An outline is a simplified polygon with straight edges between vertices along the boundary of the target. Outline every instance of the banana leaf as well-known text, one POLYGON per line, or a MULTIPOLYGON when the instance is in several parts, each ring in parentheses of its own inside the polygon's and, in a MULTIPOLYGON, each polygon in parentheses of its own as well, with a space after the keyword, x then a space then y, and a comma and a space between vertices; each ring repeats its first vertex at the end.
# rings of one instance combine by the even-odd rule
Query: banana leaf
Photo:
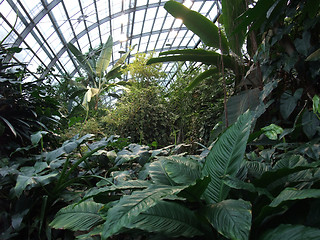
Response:
POLYGON ((220 49, 220 44, 223 53, 228 53, 229 49, 227 40, 224 34, 220 30, 220 34, 218 27, 214 23, 204 16, 197 12, 189 9, 182 4, 178 2, 174 1, 167 1, 164 7, 173 17, 177 18, 182 19, 185 26, 190 30, 200 37, 201 40, 208 46, 220 49))
POLYGON ((235 71, 236 67, 236 63, 232 57, 226 55, 222 55, 218 53, 201 49, 187 49, 185 50, 174 50, 170 51, 162 52, 159 57, 148 60, 147 65, 155 63, 163 62, 176 61, 186 61, 201 62, 206 64, 213 65, 218 67, 221 66, 221 59, 223 59, 224 67, 227 68, 231 69, 235 71))
POLYGON ((90 77, 90 78, 94 78, 95 73, 92 66, 90 64, 86 57, 70 42, 67 45, 68 48, 76 58, 81 68, 83 68, 87 73, 90 77))
POLYGON ((113 41, 112 36, 110 35, 107 41, 103 46, 102 50, 96 64, 96 74, 101 78, 104 72, 107 68, 109 65, 112 53, 113 41))

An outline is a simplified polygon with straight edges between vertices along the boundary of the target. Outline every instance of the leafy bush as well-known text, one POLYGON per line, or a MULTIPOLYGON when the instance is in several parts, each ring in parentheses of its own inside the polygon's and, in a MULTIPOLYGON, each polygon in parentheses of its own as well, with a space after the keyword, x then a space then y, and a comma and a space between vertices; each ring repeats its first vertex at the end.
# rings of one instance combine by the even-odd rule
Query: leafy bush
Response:
POLYGON ((149 86, 140 88, 140 87, 134 84, 130 88, 130 90, 126 92, 116 104, 115 109, 111 111, 109 115, 101 119, 101 120, 106 122, 106 128, 110 127, 118 134, 124 137, 130 137, 132 142, 137 142, 143 144, 150 144, 154 141, 163 146, 171 142, 170 140, 170 136, 172 129, 172 114, 166 107, 166 102, 161 95, 161 88, 153 84, 149 86))
POLYGON ((27 76, 25 65, 17 63, 4 62, 6 56, 12 53, 18 52, 22 49, 1 45, 0 48, 0 153, 2 156, 9 154, 18 147, 26 146, 31 144, 30 136, 33 133, 40 130, 55 131, 59 124, 60 115, 59 111, 59 104, 52 94, 50 84, 41 80, 37 80, 32 82, 24 80, 27 76))

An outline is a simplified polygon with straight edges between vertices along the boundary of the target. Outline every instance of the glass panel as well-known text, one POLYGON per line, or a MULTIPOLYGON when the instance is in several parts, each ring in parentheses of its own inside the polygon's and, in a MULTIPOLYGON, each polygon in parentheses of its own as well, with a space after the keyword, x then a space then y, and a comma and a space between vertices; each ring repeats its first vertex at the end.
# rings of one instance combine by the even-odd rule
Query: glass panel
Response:
POLYGON ((137 22, 139 23, 135 23, 134 26, 133 31, 133 35, 136 35, 141 34, 142 30, 143 23, 141 22, 137 22))
POLYGON ((148 3, 148 0, 141 0, 137 1, 137 7, 145 5, 148 3))
POLYGON ((157 8, 150 8, 147 10, 146 19, 147 20, 154 20, 155 16, 156 16, 156 12, 157 8))
POLYGON ((151 28, 152 28, 153 21, 149 20, 150 21, 145 21, 143 32, 151 32, 151 28))
POLYGON ((37 42, 32 35, 33 34, 28 34, 26 38, 25 37, 25 41, 29 46, 30 48, 34 50, 39 48, 39 44, 37 44, 37 42))
POLYGON ((42 34, 45 38, 45 39, 49 38, 52 33, 54 32, 54 27, 53 29, 52 24, 48 16, 46 14, 46 16, 42 18, 42 19, 37 25, 38 29, 40 30, 42 34))
POLYGON ((40 0, 34 0, 30 1, 26 0, 21 0, 21 2, 26 10, 28 11, 28 13, 31 17, 35 17, 43 8, 40 0))

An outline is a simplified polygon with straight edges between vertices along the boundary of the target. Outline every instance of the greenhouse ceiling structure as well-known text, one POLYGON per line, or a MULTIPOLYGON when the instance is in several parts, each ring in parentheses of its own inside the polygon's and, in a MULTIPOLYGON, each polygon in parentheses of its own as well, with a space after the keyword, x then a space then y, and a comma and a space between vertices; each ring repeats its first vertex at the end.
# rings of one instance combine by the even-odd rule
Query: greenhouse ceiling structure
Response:
MULTIPOLYGON (((182 21, 171 16, 163 7, 167 1, 162 0, 42 0, 2 0, 0 4, 0 39, 6 38, 5 43, 11 44, 24 50, 20 53, 15 54, 12 59, 19 62, 28 64, 27 69, 33 76, 40 65, 44 70, 40 78, 53 69, 55 74, 67 75, 72 77, 81 75, 81 71, 74 57, 67 47, 69 41, 84 53, 96 48, 107 41, 110 34, 113 38, 114 44, 112 58, 112 64, 117 61, 123 53, 129 50, 130 46, 135 46, 128 60, 132 60, 135 53, 155 51, 157 53, 167 50, 177 49, 196 48, 202 46, 201 40, 183 25, 182 21)), ((219 0, 204 1, 200 0, 179 0, 186 6, 204 15, 212 21, 216 21, 220 9, 219 0)), ((164 63, 163 70, 168 73, 167 81, 173 78, 177 69, 177 63, 164 63)))

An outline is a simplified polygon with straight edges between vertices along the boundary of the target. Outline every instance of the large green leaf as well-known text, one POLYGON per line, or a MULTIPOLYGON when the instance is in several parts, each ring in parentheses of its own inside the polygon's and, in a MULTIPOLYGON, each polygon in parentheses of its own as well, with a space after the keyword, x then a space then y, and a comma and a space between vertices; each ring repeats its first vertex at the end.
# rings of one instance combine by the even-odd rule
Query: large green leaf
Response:
POLYGON ((259 105, 260 103, 259 99, 260 91, 258 88, 253 88, 255 89, 251 89, 240 92, 238 95, 231 96, 228 100, 227 105, 228 121, 229 125, 235 123, 239 116, 248 110, 252 111, 256 109, 259 105))
POLYGON ((200 37, 201 40, 208 46, 214 47, 220 50, 220 44, 224 53, 228 53, 228 45, 227 40, 223 33, 219 31, 218 27, 211 21, 207 18, 199 13, 189 9, 182 4, 178 2, 174 1, 167 1, 164 7, 173 17, 177 18, 182 19, 185 26, 190 30, 200 37))
POLYGON ((207 77, 211 77, 215 74, 218 74, 219 73, 219 69, 217 68, 212 68, 214 69, 209 69, 205 71, 200 74, 190 83, 186 89, 188 91, 192 90, 195 87, 202 81, 205 79, 209 78, 207 77))
POLYGON ((292 94, 289 90, 284 92, 281 96, 280 101, 280 112, 282 116, 284 119, 288 119, 288 118, 291 114, 297 105, 298 100, 301 98, 303 91, 303 90, 304 89, 300 88, 296 90, 294 94, 292 94))
POLYGON ((246 146, 250 131, 252 120, 252 116, 250 112, 246 112, 246 113, 239 117, 238 121, 228 129, 225 132, 216 142, 210 152, 206 159, 205 164, 203 170, 203 176, 211 176, 211 181, 208 186, 204 194, 205 200, 209 203, 215 203, 219 202, 223 200, 227 197, 229 191, 229 187, 223 182, 223 177, 229 175, 234 177, 238 172, 241 166, 244 162, 244 158, 243 158, 246 146))
POLYGON ((86 201, 76 205, 70 205, 59 210, 54 219, 50 224, 51 228, 62 229, 68 229, 74 231, 87 231, 103 222, 103 218, 99 215, 99 211, 103 206, 103 204, 96 203, 92 201, 86 201))
POLYGON ((150 208, 157 204, 159 201, 168 196, 176 194, 183 190, 187 186, 181 187, 172 187, 157 185, 158 186, 148 188, 142 191, 136 191, 131 194, 133 195, 127 195, 123 196, 117 204, 109 209, 107 215, 106 221, 103 226, 102 239, 106 239, 114 234, 118 233, 123 227, 129 226, 135 218, 141 213, 146 211, 150 208))
POLYGON ((160 160, 152 162, 148 167, 148 171, 150 176, 154 183, 162 185, 171 185, 173 186, 177 184, 170 178, 170 177, 166 171, 165 167, 166 161, 165 159, 160 159, 160 160))
POLYGON ((196 181, 201 175, 200 165, 197 161, 187 157, 181 156, 171 156, 169 157, 159 157, 159 160, 152 163, 148 166, 150 176, 154 182, 158 184, 173 185, 187 185, 192 183, 196 181))
POLYGON ((103 46, 102 50, 96 64, 96 71, 97 75, 101 78, 104 72, 107 68, 109 65, 112 53, 113 41, 112 36, 110 35, 107 41, 103 46))
POLYGON ((137 189, 144 189, 151 185, 150 184, 150 183, 146 181, 140 180, 131 180, 127 181, 121 182, 119 184, 115 185, 108 186, 99 188, 90 188, 82 200, 82 201, 86 199, 91 198, 100 194, 108 193, 118 191, 130 190, 137 189))
POLYGON ((250 202, 245 201, 241 200, 233 200, 225 200, 221 202, 217 203, 205 208, 205 215, 208 220, 217 231, 229 239, 236 240, 245 240, 249 239, 249 235, 251 227, 251 221, 252 217, 251 210, 251 206, 250 202))
POLYGON ((244 41, 245 35, 245 31, 243 30, 236 33, 234 33, 235 28, 237 24, 237 19, 240 15, 246 11, 246 4, 245 0, 232 0, 234 1, 227 0, 223 0, 221 1, 222 7, 222 15, 223 23, 229 43, 229 45, 233 52, 239 56, 243 55, 241 53, 241 49, 244 41))
POLYGON ((263 23, 267 21, 267 14, 269 10, 276 0, 259 0, 261 1, 257 1, 257 2, 253 8, 250 8, 245 12, 236 20, 240 22, 241 23, 236 26, 235 32, 243 31, 247 31, 248 27, 252 24, 250 28, 250 30, 258 29, 263 23))
POLYGON ((144 230, 144 231, 161 233, 169 237, 180 237, 178 236, 191 237, 201 235, 203 235, 199 221, 193 212, 187 208, 180 205, 174 202, 160 201, 155 206, 140 214, 136 217, 132 223, 126 227, 132 228, 136 228, 144 230))
POLYGON ((317 129, 318 126, 319 128, 320 122, 316 115, 311 111, 305 110, 302 116, 302 119, 303 131, 309 139, 312 139, 315 135, 317 133, 316 129, 317 129))
POLYGON ((318 49, 308 56, 305 61, 316 61, 320 59, 320 48, 318 49))
POLYGON ((82 68, 87 72, 89 76, 93 77, 95 75, 94 72, 93 68, 90 64, 86 57, 70 42, 67 45, 68 48, 76 58, 81 68, 82 68))
POLYGON ((40 176, 32 175, 34 176, 22 175, 18 175, 14 189, 15 192, 18 197, 22 194, 23 190, 25 190, 28 186, 29 188, 31 187, 40 186, 38 185, 44 186, 50 183, 54 180, 55 180, 58 173, 51 173, 46 175, 40 176))
POLYGON ((273 207, 277 207, 278 206, 282 203, 288 201, 298 200, 310 198, 320 198, 320 189, 303 189, 301 190, 293 188, 286 188, 271 202, 269 206, 273 207))
POLYGON ((273 199, 273 196, 264 188, 259 188, 255 187, 252 183, 242 181, 237 178, 228 176, 226 176, 224 180, 224 183, 230 187, 230 188, 247 190, 247 191, 261 195, 265 195, 271 199, 273 199))
POLYGON ((235 62, 230 56, 222 55, 218 53, 201 49, 187 49, 183 50, 174 50, 163 52, 160 54, 158 54, 162 57, 152 58, 146 63, 149 64, 162 62, 177 61, 188 61, 201 62, 206 64, 210 64, 218 67, 219 66, 221 65, 221 59, 223 59, 224 65, 224 67, 234 70, 235 68, 236 63, 235 62))
POLYGON ((260 239, 261 240, 285 240, 289 239, 292 240, 316 240, 320 239, 320 230, 317 228, 308 227, 301 225, 297 225, 283 224, 263 235, 260 239))

